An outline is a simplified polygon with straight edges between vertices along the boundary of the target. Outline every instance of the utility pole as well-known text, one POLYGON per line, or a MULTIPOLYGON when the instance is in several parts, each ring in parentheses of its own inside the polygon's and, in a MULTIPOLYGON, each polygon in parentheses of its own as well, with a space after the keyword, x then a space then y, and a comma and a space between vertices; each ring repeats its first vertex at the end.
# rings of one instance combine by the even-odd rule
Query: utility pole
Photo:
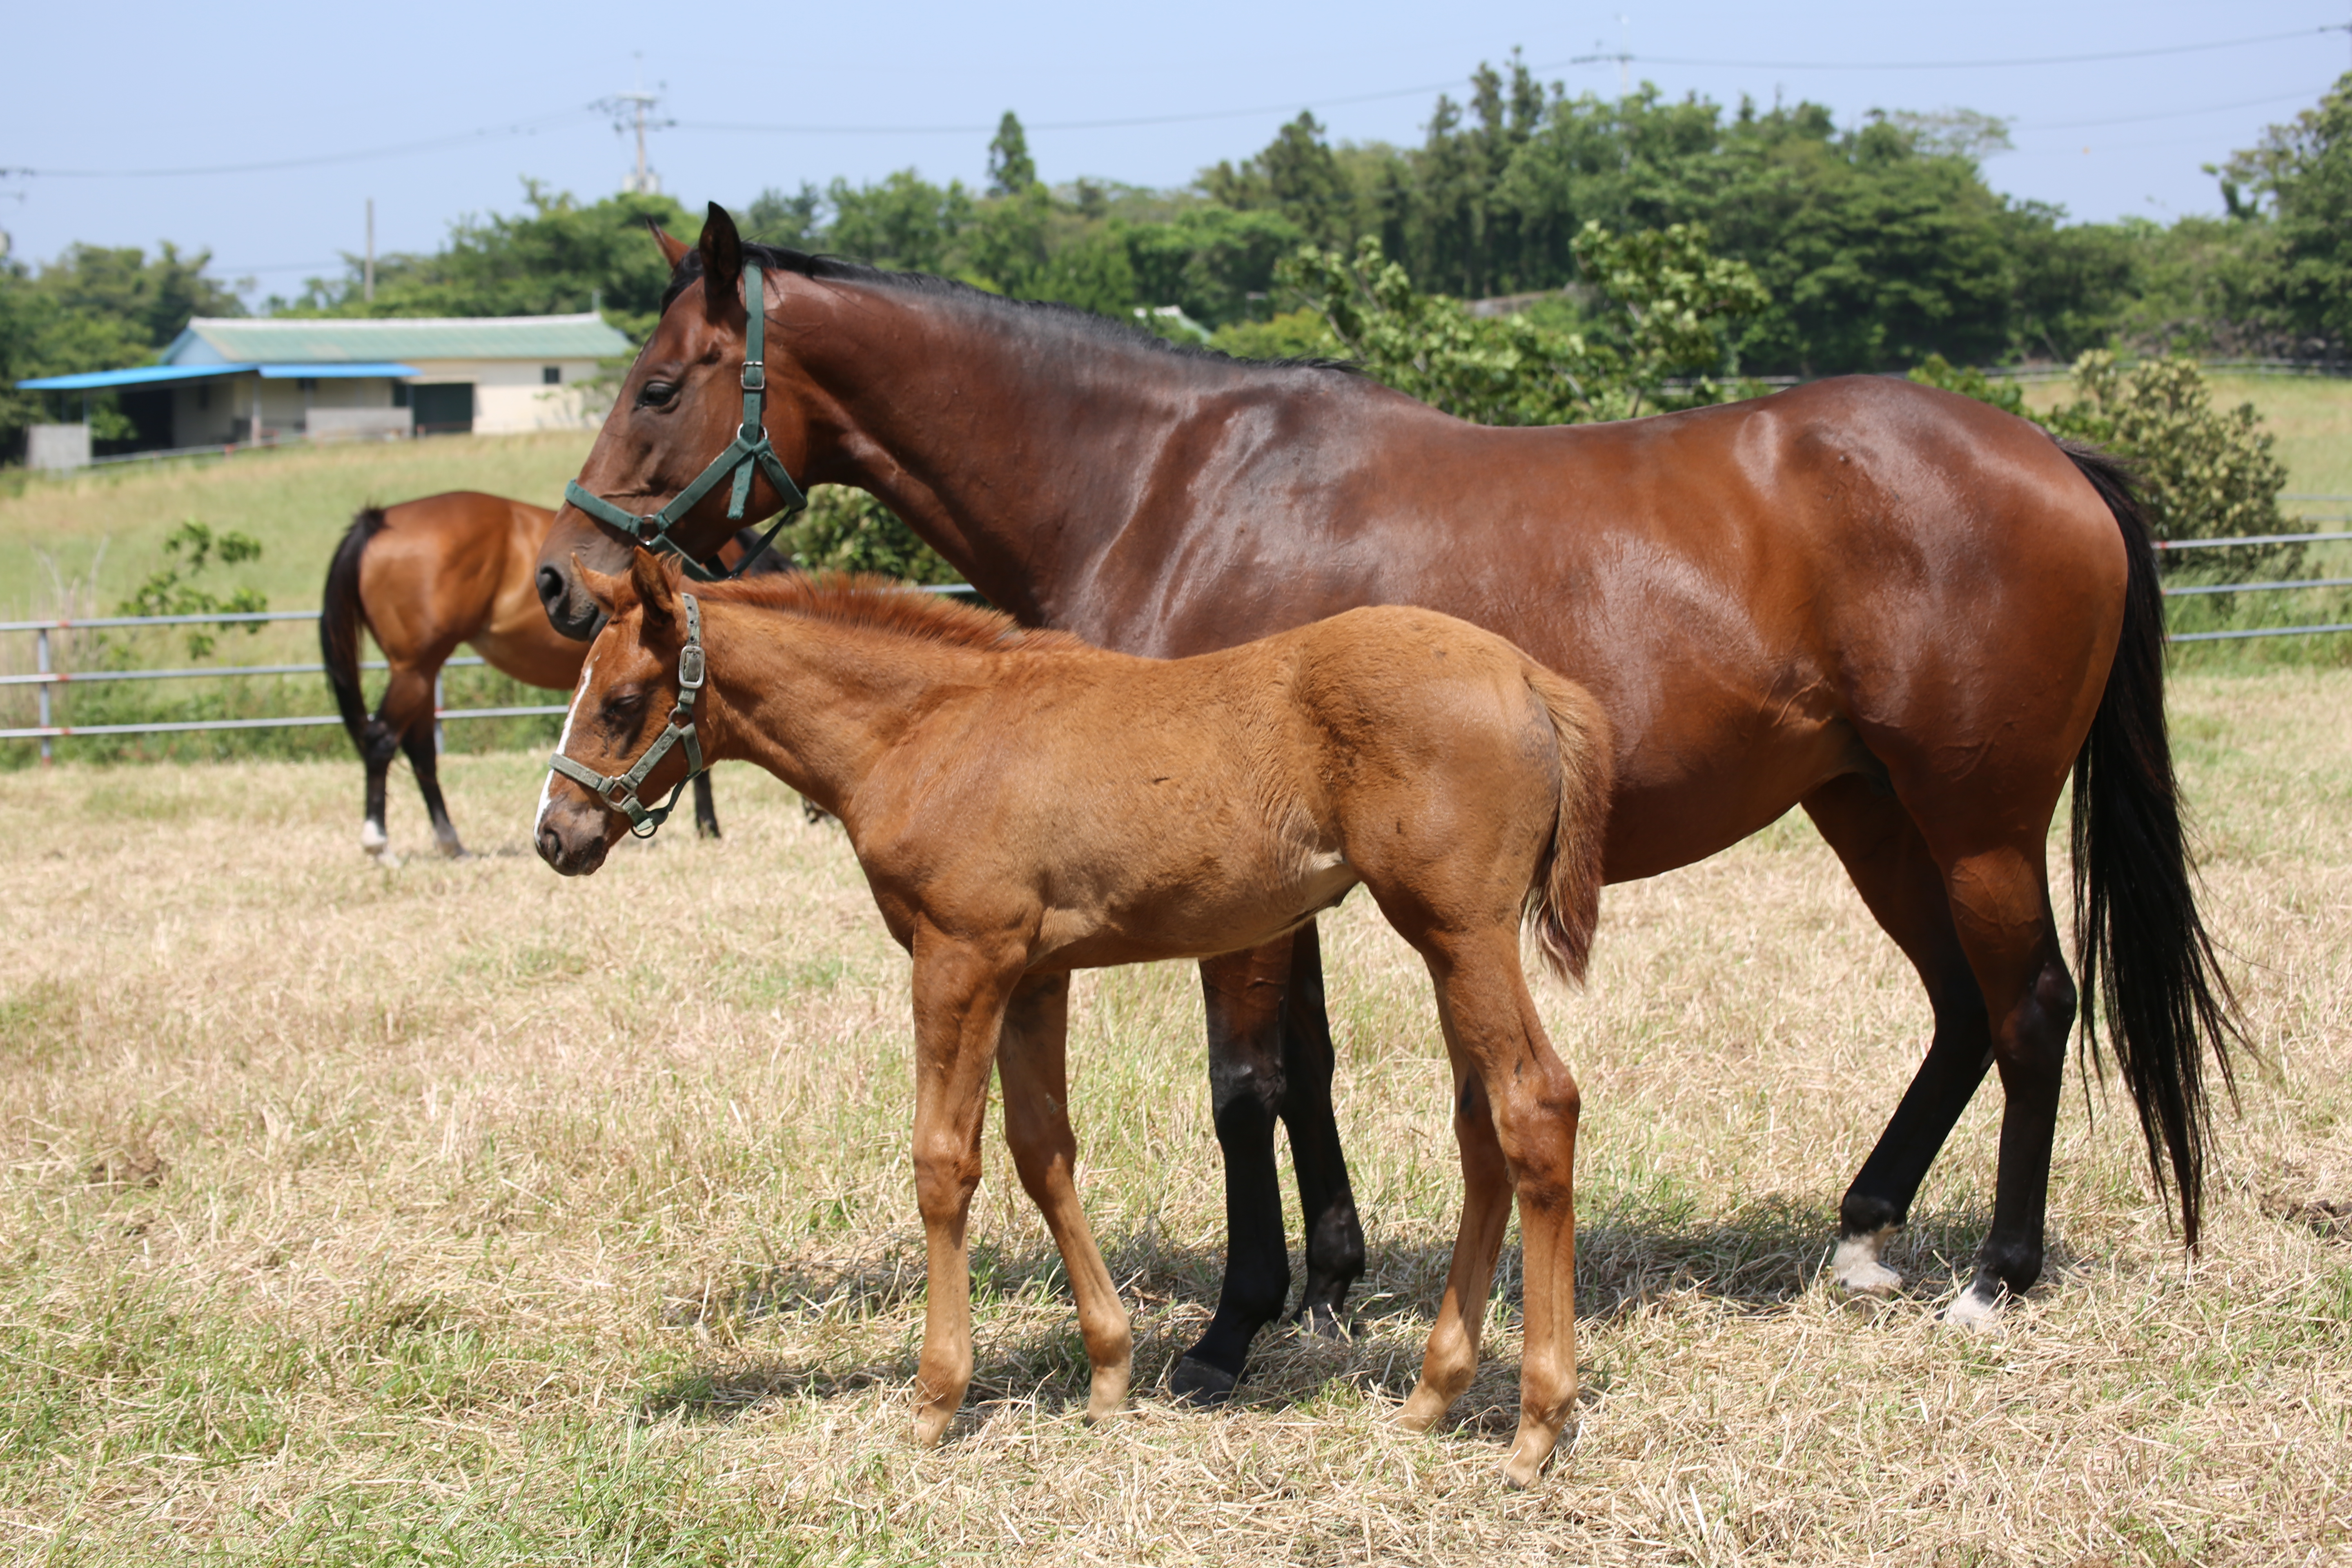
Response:
POLYGON ((372 196, 366 200, 366 224, 365 258, 363 278, 363 300, 371 305, 375 298, 375 241, 374 202, 372 196))
POLYGON ((661 100, 658 91, 647 91, 641 86, 641 67, 635 77, 640 85, 599 101, 593 107, 612 115, 616 134, 634 131, 635 148, 635 170, 624 178, 623 190, 625 194, 656 195, 660 193, 659 175, 649 167, 646 142, 647 132, 674 126, 675 121, 654 118, 653 110, 661 100))

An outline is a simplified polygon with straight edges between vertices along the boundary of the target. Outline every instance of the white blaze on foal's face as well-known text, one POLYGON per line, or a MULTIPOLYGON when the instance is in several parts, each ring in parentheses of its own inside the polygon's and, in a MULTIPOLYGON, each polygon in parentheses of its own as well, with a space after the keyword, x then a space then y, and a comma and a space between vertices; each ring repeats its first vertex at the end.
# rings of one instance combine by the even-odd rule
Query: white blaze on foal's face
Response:
MULTIPOLYGON (((593 652, 583 663, 582 673, 562 730, 556 750, 559 754, 567 752, 583 698, 589 688, 595 662, 593 652)), ((545 815, 551 803, 551 787, 556 774, 551 767, 542 784, 542 791, 533 826, 534 840, 543 825, 545 815)))

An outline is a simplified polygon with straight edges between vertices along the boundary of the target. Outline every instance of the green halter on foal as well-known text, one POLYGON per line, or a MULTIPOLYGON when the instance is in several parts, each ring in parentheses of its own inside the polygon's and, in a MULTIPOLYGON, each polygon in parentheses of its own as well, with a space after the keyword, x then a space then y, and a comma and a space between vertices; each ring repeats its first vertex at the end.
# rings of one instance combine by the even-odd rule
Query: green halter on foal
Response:
POLYGON ((678 556, 687 575, 699 582, 723 581, 740 574, 765 551, 792 516, 807 506, 806 498, 784 468, 764 428, 761 410, 766 384, 763 356, 764 300, 760 262, 747 258, 742 267, 747 315, 746 354, 740 375, 743 400, 741 422, 735 438, 686 489, 656 512, 632 514, 586 490, 576 479, 566 485, 565 500, 586 514, 651 549, 678 556), (672 538, 670 531, 723 479, 733 478, 727 519, 739 524, 745 517, 754 469, 766 476, 782 502, 782 510, 758 547, 746 554, 730 574, 707 569, 672 538))
POLYGON ((694 704, 706 679, 707 660, 701 642, 701 624, 698 603, 690 593, 681 593, 686 623, 686 639, 679 657, 677 699, 664 731, 627 773, 614 777, 600 774, 558 752, 551 756, 551 769, 585 786, 610 809, 625 813, 630 818, 632 836, 649 839, 673 811, 682 791, 705 767, 694 724, 694 704), (636 792, 669 751, 682 742, 689 767, 663 805, 648 809, 639 800, 636 792))

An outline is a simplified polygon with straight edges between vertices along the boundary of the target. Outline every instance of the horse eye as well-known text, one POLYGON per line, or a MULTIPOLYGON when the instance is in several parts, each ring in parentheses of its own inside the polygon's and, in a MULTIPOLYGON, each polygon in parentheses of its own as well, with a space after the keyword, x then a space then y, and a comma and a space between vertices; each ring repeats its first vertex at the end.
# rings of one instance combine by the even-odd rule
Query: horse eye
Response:
POLYGON ((676 395, 678 387, 674 384, 659 381, 646 383, 641 390, 637 400, 640 405, 659 407, 667 405, 676 395))
POLYGON ((641 712, 645 704, 645 692, 641 688, 631 687, 615 689, 606 695, 602 704, 602 716, 608 723, 619 723, 632 719, 641 712))

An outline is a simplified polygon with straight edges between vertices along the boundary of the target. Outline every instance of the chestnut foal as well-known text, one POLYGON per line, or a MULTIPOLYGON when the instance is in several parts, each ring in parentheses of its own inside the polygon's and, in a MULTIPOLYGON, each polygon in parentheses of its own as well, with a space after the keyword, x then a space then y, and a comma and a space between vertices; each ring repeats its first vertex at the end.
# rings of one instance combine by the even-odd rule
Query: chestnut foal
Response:
POLYGON ((667 813, 640 801, 716 759, 751 760, 842 820, 893 937, 912 952, 917 1054, 914 1163, 928 1247, 927 1323, 916 1392, 916 1440, 939 1441, 972 1377, 966 1237, 991 1063, 1000 1074, 1006 1142, 1066 1262, 1093 1373, 1089 1415, 1112 1414, 1129 1387, 1130 1327, 1076 1198, 1064 1063, 1068 973, 1076 968, 1211 955, 1251 947, 1295 928, 1360 882, 1431 969, 1448 1055, 1466 1195, 1451 1268, 1420 1381, 1399 1417, 1416 1430, 1435 1422, 1471 1381, 1491 1278, 1516 1193, 1526 1252, 1521 1418, 1505 1474, 1527 1485, 1551 1455, 1576 1395, 1572 1171, 1579 1089, 1545 1036, 1519 964, 1523 918, 1556 972, 1580 976, 1597 913, 1611 751, 1604 718, 1586 694, 1494 634, 1417 607, 1363 608, 1221 652, 1164 662, 1116 653, 876 579, 791 577, 681 591, 674 568, 638 550, 627 576, 582 575, 610 622, 591 649, 541 805, 535 837, 543 858, 566 876, 594 871, 624 831, 649 834, 667 813))

